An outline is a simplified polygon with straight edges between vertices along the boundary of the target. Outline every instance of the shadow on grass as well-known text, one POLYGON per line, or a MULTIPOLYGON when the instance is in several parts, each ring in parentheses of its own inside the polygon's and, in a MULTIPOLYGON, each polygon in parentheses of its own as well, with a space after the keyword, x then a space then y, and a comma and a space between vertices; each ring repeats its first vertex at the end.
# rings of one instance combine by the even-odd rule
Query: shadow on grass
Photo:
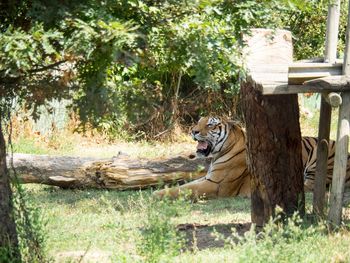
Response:
MULTIPOLYGON (((141 198, 147 200, 151 195, 153 190, 131 191, 120 191, 104 189, 63 189, 54 186, 38 185, 26 185, 27 193, 32 200, 40 205, 49 207, 53 205, 61 205, 78 207, 85 204, 93 206, 97 203, 101 203, 101 197, 105 201, 109 202, 116 210, 121 210, 128 211, 137 208, 141 198)), ((217 216, 217 212, 230 211, 236 213, 240 212, 245 213, 249 213, 250 209, 250 199, 238 197, 233 198, 224 198, 208 200, 203 200, 191 204, 191 210, 201 211, 203 213, 217 216)))
POLYGON ((177 226, 179 233, 184 233, 185 239, 185 248, 191 251, 196 250, 202 250, 210 248, 215 248, 224 247, 226 239, 232 235, 234 229, 238 235, 242 236, 245 232, 250 231, 251 223, 229 223, 227 224, 204 225, 194 224, 182 224, 177 226), (217 237, 220 236, 220 238, 217 237))

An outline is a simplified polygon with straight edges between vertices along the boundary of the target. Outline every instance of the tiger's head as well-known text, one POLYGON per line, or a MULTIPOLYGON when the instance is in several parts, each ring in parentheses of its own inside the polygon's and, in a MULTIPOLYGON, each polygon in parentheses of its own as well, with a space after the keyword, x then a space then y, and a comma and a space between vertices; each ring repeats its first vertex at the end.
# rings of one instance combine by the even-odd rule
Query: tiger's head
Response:
POLYGON ((197 157, 206 157, 211 154, 213 155, 220 152, 223 148, 233 123, 232 121, 221 118, 215 117, 202 117, 198 122, 192 129, 191 133, 194 140, 198 141, 197 150, 197 157))

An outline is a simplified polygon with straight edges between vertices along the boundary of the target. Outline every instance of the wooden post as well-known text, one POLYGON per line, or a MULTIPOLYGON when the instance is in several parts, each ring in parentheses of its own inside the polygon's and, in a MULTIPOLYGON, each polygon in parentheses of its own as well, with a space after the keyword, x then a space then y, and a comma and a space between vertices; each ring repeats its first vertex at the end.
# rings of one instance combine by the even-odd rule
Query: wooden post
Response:
POLYGON ((326 101, 325 97, 323 95, 321 99, 320 117, 319 121, 318 138, 317 154, 316 167, 316 171, 314 191, 313 200, 313 213, 314 213, 320 216, 324 215, 325 192, 326 186, 327 167, 328 153, 328 147, 330 131, 331 115, 331 107, 326 101))
POLYGON ((336 0, 334 1, 330 1, 328 9, 327 26, 326 36, 325 49, 325 62, 327 62, 334 63, 336 59, 337 48, 338 36, 339 27, 340 7, 340 0, 336 0))
POLYGON ((299 211, 302 216, 304 212, 304 201, 301 154, 301 137, 299 125, 298 102, 296 94, 290 95, 282 95, 266 96, 262 95, 251 86, 250 82, 241 84, 242 103, 245 120, 247 124, 247 159, 248 169, 251 174, 251 190, 252 222, 259 226, 263 226, 272 217, 277 216, 275 209, 277 206, 281 207, 287 216, 292 215, 295 211, 299 211))
MULTIPOLYGON (((330 131, 331 117, 331 107, 327 101, 328 94, 324 94, 321 98, 320 117, 319 121, 317 154, 315 182, 313 200, 313 212, 318 215, 323 217, 324 215, 325 192, 326 188, 327 165, 328 155, 328 148, 330 131)), ((340 10, 340 0, 329 3, 327 22, 327 29, 325 45, 325 62, 335 63, 336 57, 340 10)))
MULTIPOLYGON (((332 188, 330 200, 330 208, 328 218, 331 224, 339 226, 341 222, 342 212, 342 204, 343 196, 347 165, 348 155, 348 148, 350 129, 350 91, 342 92, 342 103, 340 107, 339 113, 338 128, 336 144, 336 148, 334 164, 333 176, 332 181, 332 188)), ((346 77, 350 77, 350 44, 349 40, 350 34, 350 2, 349 4, 348 17, 348 21, 346 33, 346 41, 345 52, 343 67, 343 73, 346 77)))
MULTIPOLYGON (((249 52, 247 62, 250 72, 247 81, 241 83, 242 106, 246 124, 247 142, 247 163, 248 169, 251 174, 251 212, 252 222, 258 226, 263 226, 272 217, 277 215, 276 206, 281 207, 287 216, 297 211, 304 214, 304 200, 301 152, 301 135, 299 125, 299 112, 297 95, 264 95, 259 91, 262 86, 259 81, 262 77, 265 82, 270 82, 278 81, 269 70, 269 65, 278 64, 280 69, 284 64, 286 69, 292 60, 292 48, 291 35, 289 31, 254 30, 248 41, 249 52)), ((283 74, 287 83, 287 74, 283 74)))

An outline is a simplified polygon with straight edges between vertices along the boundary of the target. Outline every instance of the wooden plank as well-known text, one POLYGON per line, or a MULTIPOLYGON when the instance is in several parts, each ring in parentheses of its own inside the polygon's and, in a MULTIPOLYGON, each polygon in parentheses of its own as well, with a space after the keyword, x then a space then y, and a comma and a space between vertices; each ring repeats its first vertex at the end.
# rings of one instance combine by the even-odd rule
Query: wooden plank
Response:
POLYGON ((342 75, 342 63, 298 63, 289 66, 288 77, 288 84, 302 84, 306 81, 311 80, 317 78, 328 77, 326 76, 342 75))
POLYGON ((337 60, 336 61, 332 63, 328 62, 299 62, 297 61, 292 63, 288 65, 288 69, 292 71, 303 71, 306 69, 314 69, 315 71, 322 70, 334 67, 342 67, 343 61, 337 60))
POLYGON ((255 84, 256 88, 262 92, 262 94, 266 95, 287 94, 306 93, 319 92, 317 93, 330 92, 339 92, 350 91, 350 78, 343 76, 333 76, 311 80, 306 82, 302 85, 288 85, 287 82, 281 82, 283 81, 277 82, 271 81, 267 82, 266 80, 259 80, 251 79, 255 84))
MULTIPOLYGON (((343 102, 340 107, 339 114, 335 156, 332 183, 332 188, 330 200, 330 207, 329 211, 328 218, 331 224, 338 226, 340 225, 342 217, 342 204, 344 189, 345 180, 346 174, 348 153, 348 149, 350 130, 350 91, 346 91, 348 92, 343 92, 342 97, 343 102)), ((343 74, 348 80, 350 76, 350 4, 349 2, 348 13, 348 17, 346 33, 346 42, 344 54, 343 70, 343 74)))
POLYGON ((332 112, 330 104, 326 100, 325 96, 322 96, 321 101, 320 116, 319 120, 318 137, 317 155, 316 164, 316 171, 313 200, 313 213, 319 216, 323 217, 324 215, 325 191, 326 187, 326 181, 328 161, 328 148, 330 132, 331 116, 331 112, 332 112))

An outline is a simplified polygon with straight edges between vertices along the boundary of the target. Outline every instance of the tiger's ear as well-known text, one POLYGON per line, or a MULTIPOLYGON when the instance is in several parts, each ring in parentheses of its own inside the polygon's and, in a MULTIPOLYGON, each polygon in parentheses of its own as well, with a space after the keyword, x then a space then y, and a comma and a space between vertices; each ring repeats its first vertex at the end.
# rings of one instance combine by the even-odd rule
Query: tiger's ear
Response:
POLYGON ((226 120, 226 121, 230 128, 234 127, 234 125, 235 127, 237 123, 235 121, 231 120, 226 120))
POLYGON ((205 118, 202 116, 201 116, 198 121, 199 122, 203 119, 205 118))

